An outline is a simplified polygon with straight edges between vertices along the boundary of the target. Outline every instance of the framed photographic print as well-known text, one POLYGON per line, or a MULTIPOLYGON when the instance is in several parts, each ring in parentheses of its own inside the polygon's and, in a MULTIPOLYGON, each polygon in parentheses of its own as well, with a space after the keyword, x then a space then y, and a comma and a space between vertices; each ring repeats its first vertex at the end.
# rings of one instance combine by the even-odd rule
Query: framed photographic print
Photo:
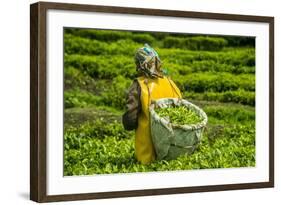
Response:
POLYGON ((45 202, 168 194, 259 188, 274 187, 274 17, 150 9, 40 2, 30 5, 30 175, 30 199, 39 202, 45 202))

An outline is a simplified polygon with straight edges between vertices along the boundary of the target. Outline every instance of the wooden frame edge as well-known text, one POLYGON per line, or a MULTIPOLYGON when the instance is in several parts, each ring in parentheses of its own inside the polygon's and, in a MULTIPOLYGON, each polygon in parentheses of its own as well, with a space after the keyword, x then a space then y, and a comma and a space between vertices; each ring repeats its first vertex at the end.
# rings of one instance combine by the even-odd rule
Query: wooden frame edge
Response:
POLYGON ((275 42, 274 35, 274 17, 270 17, 268 21, 269 25, 269 180, 272 185, 273 188, 274 186, 274 179, 275 181, 274 173, 275 175, 274 169, 275 165, 274 159, 275 161, 274 154, 274 149, 275 151, 274 144, 274 94, 274 40, 275 42))
POLYGON ((250 189, 255 189, 272 188, 273 184, 270 182, 260 182, 258 183, 233 184, 220 185, 204 186, 190 187, 170 188, 158 189, 136 190, 112 192, 90 193, 58 195, 50 195, 46 196, 42 202, 53 202, 66 201, 89 200, 100 199, 115 198, 134 197, 149 196, 166 195, 181 194, 201 192, 227 191, 235 190, 250 189))
POLYGON ((39 187, 37 177, 39 176, 38 161, 36 157, 38 156, 38 141, 38 112, 37 114, 38 106, 38 93, 36 88, 38 83, 38 43, 39 39, 37 38, 38 30, 38 4, 34 4, 30 6, 30 199, 35 201, 39 201, 39 187))
POLYGON ((42 202, 46 200, 46 10, 40 3, 41 2, 30 5, 30 199, 37 202, 42 202))

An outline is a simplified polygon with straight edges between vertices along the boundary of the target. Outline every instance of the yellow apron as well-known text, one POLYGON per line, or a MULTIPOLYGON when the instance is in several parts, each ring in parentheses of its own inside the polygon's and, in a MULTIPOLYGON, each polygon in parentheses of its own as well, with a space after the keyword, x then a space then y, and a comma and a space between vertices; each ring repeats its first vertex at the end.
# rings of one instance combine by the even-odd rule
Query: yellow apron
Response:
POLYGON ((179 89, 175 84, 169 77, 159 78, 152 79, 144 77, 138 77, 137 79, 139 84, 141 88, 141 102, 142 110, 138 118, 138 126, 136 130, 135 148, 137 160, 143 164, 151 163, 155 158, 155 153, 151 136, 150 131, 149 107, 151 100, 154 100, 162 98, 170 98, 168 97, 177 98, 183 98, 179 89))

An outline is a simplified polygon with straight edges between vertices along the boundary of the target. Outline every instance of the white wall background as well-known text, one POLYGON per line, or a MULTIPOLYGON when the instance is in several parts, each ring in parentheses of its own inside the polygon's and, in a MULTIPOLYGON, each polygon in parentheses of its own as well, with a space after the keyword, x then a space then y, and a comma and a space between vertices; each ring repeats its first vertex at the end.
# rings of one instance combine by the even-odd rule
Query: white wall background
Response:
MULTIPOLYGON (((29 199, 29 4, 36 1, 17 0, 1 1, 0 12, 1 17, 0 20, 1 25, 0 30, 0 67, 1 71, 0 80, 0 181, 0 204, 33 204, 29 199)), ((281 92, 278 92, 281 86, 280 73, 280 52, 281 18, 280 7, 277 0, 207 0, 174 0, 170 1, 158 0, 132 0, 128 1, 122 0, 60 0, 60 2, 66 2, 133 7, 153 8, 166 9, 209 12, 275 16, 275 108, 275 188, 216 192, 205 193, 183 194, 163 196, 136 197, 130 198, 107 199, 91 201, 63 202, 58 204, 95 204, 99 205, 118 204, 174 204, 217 204, 215 205, 225 204, 229 205, 236 204, 277 204, 281 194, 281 171, 281 165, 280 160, 281 152, 279 146, 281 142, 280 138, 281 130, 279 125, 281 113, 279 105, 281 104, 281 92)))

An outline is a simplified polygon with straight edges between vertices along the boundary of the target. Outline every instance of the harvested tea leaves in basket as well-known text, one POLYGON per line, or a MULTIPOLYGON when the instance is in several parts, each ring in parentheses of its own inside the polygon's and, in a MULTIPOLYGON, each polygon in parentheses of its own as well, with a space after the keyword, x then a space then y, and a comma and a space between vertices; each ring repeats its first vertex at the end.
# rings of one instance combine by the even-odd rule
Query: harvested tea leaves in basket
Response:
POLYGON ((155 111, 160 117, 164 118, 169 119, 170 122, 174 124, 180 125, 195 124, 199 123, 203 120, 197 113, 185 106, 174 106, 176 107, 157 108, 156 107, 155 111))

